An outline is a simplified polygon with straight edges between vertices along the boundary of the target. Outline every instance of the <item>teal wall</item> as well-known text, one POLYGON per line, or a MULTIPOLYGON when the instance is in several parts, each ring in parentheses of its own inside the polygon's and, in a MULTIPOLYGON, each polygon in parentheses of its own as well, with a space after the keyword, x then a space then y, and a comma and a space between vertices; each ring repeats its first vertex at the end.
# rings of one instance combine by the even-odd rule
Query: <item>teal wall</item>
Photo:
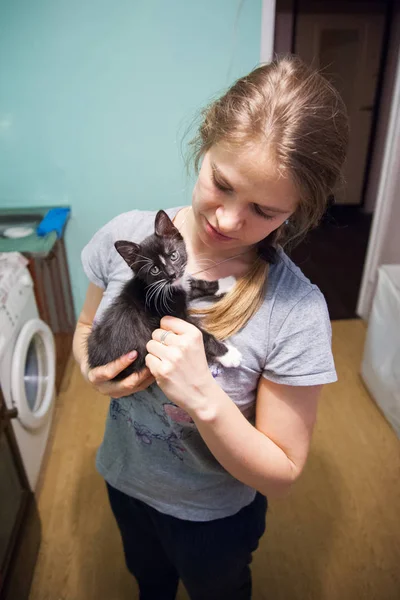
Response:
POLYGON ((72 209, 72 218, 67 228, 66 239, 76 310, 80 310, 88 283, 80 267, 80 251, 96 230, 116 214, 135 208, 155 209, 190 202, 193 179, 186 178, 181 151, 181 138, 199 108, 238 77, 257 65, 259 57, 262 0, 37 0, 0 0, 0 207, 69 204, 72 209))

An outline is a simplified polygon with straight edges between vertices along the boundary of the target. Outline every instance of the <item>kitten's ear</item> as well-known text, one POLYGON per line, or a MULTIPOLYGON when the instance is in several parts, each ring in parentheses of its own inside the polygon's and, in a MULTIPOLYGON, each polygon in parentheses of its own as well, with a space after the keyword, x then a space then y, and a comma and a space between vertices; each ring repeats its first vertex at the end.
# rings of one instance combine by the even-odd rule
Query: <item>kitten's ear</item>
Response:
POLYGON ((175 227, 173 223, 165 211, 159 210, 156 216, 155 221, 155 234, 160 237, 166 236, 175 237, 180 236, 179 230, 175 227))
POLYGON ((116 249, 121 256, 125 260, 129 267, 133 264, 135 260, 137 255, 140 251, 140 246, 133 242, 122 240, 117 240, 114 245, 116 249))

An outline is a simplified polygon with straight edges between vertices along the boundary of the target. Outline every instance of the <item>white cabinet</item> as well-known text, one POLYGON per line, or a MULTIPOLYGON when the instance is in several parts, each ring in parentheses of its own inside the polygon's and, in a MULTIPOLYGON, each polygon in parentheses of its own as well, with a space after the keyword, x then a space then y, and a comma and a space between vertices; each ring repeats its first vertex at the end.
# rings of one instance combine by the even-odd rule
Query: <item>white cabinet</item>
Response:
POLYGON ((384 265, 379 268, 378 281, 370 316, 361 372, 362 377, 371 394, 400 438, 400 265, 384 265))

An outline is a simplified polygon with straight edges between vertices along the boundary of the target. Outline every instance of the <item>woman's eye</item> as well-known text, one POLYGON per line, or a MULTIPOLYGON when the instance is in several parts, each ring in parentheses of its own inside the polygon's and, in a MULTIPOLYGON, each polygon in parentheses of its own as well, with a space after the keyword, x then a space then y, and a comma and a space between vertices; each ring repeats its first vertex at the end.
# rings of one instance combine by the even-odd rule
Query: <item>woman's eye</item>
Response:
POLYGON ((213 174, 212 179, 213 183, 219 190, 224 192, 228 192, 232 191, 231 189, 223 185, 218 181, 216 179, 213 174))
POLYGON ((157 275, 160 271, 160 269, 156 266, 154 266, 150 269, 150 273, 153 275, 157 275))
MULTIPOLYGON (((270 220, 274 219, 276 217, 275 216, 264 213, 257 204, 253 204, 252 206, 255 213, 265 219, 270 220)), ((223 192, 228 193, 234 191, 230 188, 225 186, 218 181, 213 174, 212 177, 212 181, 216 188, 223 192)))
POLYGON ((253 204, 253 208, 256 214, 268 220, 270 220, 274 218, 274 216, 268 215, 261 210, 258 205, 253 204))
POLYGON ((175 251, 171 253, 170 257, 172 261, 176 261, 178 258, 179 257, 179 253, 176 251, 175 251))

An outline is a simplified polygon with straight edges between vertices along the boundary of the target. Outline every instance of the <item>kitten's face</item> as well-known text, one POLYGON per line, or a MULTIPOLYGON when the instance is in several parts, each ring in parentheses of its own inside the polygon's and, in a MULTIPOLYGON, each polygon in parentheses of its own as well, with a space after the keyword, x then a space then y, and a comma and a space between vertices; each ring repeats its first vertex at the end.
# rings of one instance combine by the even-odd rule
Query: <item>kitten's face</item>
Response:
POLYGON ((147 237, 140 245, 126 241, 116 241, 115 247, 136 275, 148 286, 153 284, 156 289, 156 283, 174 286, 178 286, 187 264, 187 254, 184 240, 167 215, 164 211, 159 211, 156 216, 155 227, 155 233, 147 237))
POLYGON ((161 238, 154 235, 151 239, 147 239, 140 245, 140 249, 131 268, 139 278, 143 280, 147 285, 157 282, 166 282, 170 285, 177 285, 184 272, 187 262, 187 256, 184 242, 174 237, 167 237, 161 238))

